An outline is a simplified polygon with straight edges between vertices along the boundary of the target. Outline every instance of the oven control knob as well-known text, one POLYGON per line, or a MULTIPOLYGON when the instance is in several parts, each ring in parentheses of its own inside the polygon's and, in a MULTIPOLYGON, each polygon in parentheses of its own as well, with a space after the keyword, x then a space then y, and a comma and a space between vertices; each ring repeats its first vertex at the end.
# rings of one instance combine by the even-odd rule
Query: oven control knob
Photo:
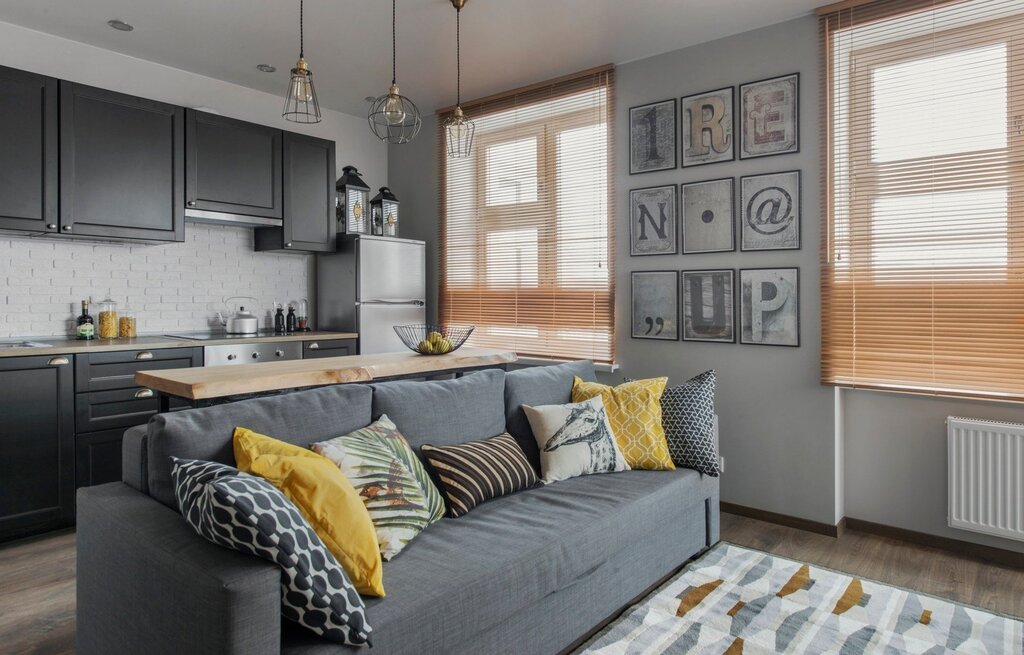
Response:
POLYGON ((253 352, 251 355, 252 359, 259 359, 260 357, 260 353, 258 352, 253 352))
POLYGON ((281 358, 279 357, 284 357, 285 354, 283 350, 278 350, 275 352, 275 356, 281 358))
POLYGON ((229 361, 235 360, 237 357, 237 355, 233 354, 230 354, 226 356, 229 361))

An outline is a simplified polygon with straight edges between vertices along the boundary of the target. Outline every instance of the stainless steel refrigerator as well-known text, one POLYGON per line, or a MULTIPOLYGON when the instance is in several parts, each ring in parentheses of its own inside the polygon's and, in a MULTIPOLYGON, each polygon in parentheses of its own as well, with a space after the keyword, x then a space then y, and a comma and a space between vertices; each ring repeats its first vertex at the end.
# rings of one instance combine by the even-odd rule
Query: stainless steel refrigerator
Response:
POLYGON ((339 235, 336 253, 317 255, 317 329, 358 332, 360 354, 372 354, 407 350, 392 327, 396 325, 421 324, 425 322, 425 241, 366 235, 339 235))

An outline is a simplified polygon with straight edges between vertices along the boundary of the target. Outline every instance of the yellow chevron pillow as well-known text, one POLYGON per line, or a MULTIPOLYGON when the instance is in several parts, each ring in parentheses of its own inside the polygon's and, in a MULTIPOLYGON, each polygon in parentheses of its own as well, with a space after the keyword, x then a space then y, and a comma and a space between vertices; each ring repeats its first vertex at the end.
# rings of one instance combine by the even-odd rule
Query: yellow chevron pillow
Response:
POLYGON ((384 596, 382 562, 378 541, 369 513, 355 489, 336 464, 325 457, 310 450, 239 427, 233 433, 233 448, 238 470, 265 478, 293 502, 343 568, 360 594, 371 596, 384 596))
POLYGON ((657 470, 675 470, 668 448, 666 436, 663 429, 660 399, 669 378, 663 377, 632 381, 613 387, 594 382, 587 382, 575 376, 572 392, 572 402, 581 402, 598 396, 602 398, 613 433, 626 461, 632 469, 657 470))

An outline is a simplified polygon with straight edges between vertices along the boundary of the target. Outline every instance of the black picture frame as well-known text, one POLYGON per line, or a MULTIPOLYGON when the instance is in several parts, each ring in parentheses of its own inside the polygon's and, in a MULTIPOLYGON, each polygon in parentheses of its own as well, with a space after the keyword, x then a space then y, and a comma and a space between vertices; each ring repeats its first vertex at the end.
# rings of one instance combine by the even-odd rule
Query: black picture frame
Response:
POLYGON ((669 341, 679 341, 680 331, 680 303, 679 270, 652 270, 650 271, 631 271, 630 305, 631 338, 635 339, 669 341), (637 317, 637 279, 642 276, 671 276, 673 285, 671 297, 666 292, 665 297, 674 304, 673 312, 660 312, 661 315, 670 315, 674 322, 675 336, 659 336, 665 329, 649 334, 656 329, 656 321, 652 316, 642 317, 637 317), (648 326, 647 331, 643 330, 644 325, 648 326), (638 331, 643 333, 638 335, 638 331))
POLYGON ((678 102, 676 98, 672 98, 630 107, 627 113, 627 118, 629 130, 628 138, 629 156, 629 174, 634 175, 676 169, 678 165, 677 157, 678 149, 678 102), (640 169, 636 164, 639 159, 638 153, 633 152, 637 145, 634 140, 634 112, 639 112, 643 110, 669 104, 670 102, 672 108, 671 133, 671 147, 666 146, 666 151, 670 152, 671 162, 659 167, 653 167, 640 169))
POLYGON ((734 113, 739 128, 738 133, 739 144, 738 153, 739 160, 743 160, 798 153, 800 152, 800 72, 795 72, 762 79, 738 85, 737 104, 734 113), (751 154, 747 154, 747 136, 745 111, 743 100, 745 88, 780 81, 788 78, 794 78, 793 118, 794 134, 794 145, 790 148, 777 151, 751 154))
POLYGON ((738 269, 738 311, 739 343, 743 345, 786 347, 799 348, 801 340, 800 335, 801 331, 800 294, 801 288, 799 267, 758 267, 738 269), (794 343, 773 343, 750 341, 744 339, 746 312, 744 308, 745 300, 743 290, 743 274, 754 271, 794 271, 795 292, 794 296, 796 300, 794 312, 795 328, 794 343))
POLYGON ((802 246, 802 172, 798 170, 783 171, 744 176, 740 176, 737 192, 740 200, 739 207, 738 226, 740 245, 740 251, 746 252, 800 250, 802 246), (795 210, 796 217, 793 223, 796 233, 796 240, 794 245, 759 247, 749 246, 747 242, 748 227, 753 230, 757 230, 750 221, 749 213, 754 197, 745 202, 744 187, 744 181, 765 178, 796 175, 796 195, 791 210, 795 210))
POLYGON ((735 252, 737 248, 736 227, 738 219, 736 197, 736 177, 725 177, 680 184, 679 203, 678 211, 681 241, 681 251, 683 255, 692 254, 704 254, 724 252, 735 252), (686 209, 686 192, 688 187, 692 187, 723 182, 729 182, 729 204, 730 218, 729 223, 730 247, 719 249, 693 250, 689 249, 686 233, 687 228, 686 209))
POLYGON ((680 167, 686 169, 695 167, 735 161, 737 157, 736 106, 737 91, 734 85, 697 93, 681 96, 679 112, 681 137, 679 138, 680 146, 680 167), (691 163, 687 163, 686 150, 687 137, 686 122, 687 109, 686 104, 687 100, 720 93, 725 91, 729 91, 730 129, 730 150, 729 157, 707 161, 691 163))
MULTIPOLYGON (((679 251, 679 194, 677 185, 672 184, 636 188, 629 191, 629 204, 628 211, 630 256, 643 256, 676 255, 679 251), (666 249, 644 252, 638 250, 637 243, 641 234, 637 234, 637 230, 641 230, 645 234, 647 228, 646 224, 641 225, 639 218, 634 216, 634 208, 637 204, 634 199, 636 193, 669 190, 672 196, 671 213, 671 239, 660 239, 664 241, 671 240, 671 250, 666 249)), ((651 230, 659 229, 653 225, 653 214, 649 214, 651 218, 651 230)))
MULTIPOLYGON (((685 342, 716 343, 722 343, 735 344, 737 340, 737 304, 738 300, 737 289, 737 277, 736 270, 731 268, 713 269, 685 270, 680 272, 681 298, 681 327, 680 332, 681 340, 685 342), (731 305, 727 308, 731 330, 728 338, 712 338, 686 337, 692 329, 688 329, 687 312, 688 285, 687 284, 687 275, 709 274, 710 273, 728 273, 730 287, 728 297, 731 305)), ((692 307, 692 297, 690 303, 692 307)))

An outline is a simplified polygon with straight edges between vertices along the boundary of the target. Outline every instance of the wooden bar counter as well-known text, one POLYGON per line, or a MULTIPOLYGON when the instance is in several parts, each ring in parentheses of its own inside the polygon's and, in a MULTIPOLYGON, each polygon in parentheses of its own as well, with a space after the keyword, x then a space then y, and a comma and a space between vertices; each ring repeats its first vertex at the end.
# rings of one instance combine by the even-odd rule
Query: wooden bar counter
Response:
POLYGON ((277 392, 299 388, 358 382, 367 382, 462 373, 489 368, 503 368, 517 360, 516 353, 506 350, 471 348, 466 347, 449 354, 427 356, 406 352, 237 365, 145 371, 136 372, 136 384, 152 389, 161 395, 161 412, 170 396, 187 399, 197 406, 228 397, 277 392))

